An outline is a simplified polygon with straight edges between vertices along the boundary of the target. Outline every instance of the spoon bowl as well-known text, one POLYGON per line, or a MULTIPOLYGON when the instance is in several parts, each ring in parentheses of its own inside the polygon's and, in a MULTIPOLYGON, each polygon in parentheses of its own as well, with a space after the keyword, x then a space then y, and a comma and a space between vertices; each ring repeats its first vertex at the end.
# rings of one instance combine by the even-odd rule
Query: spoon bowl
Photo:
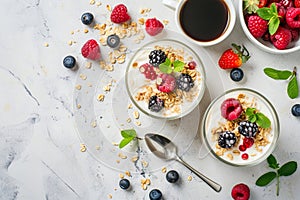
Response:
POLYGON ((222 188, 219 184, 210 179, 195 169, 187 163, 180 158, 177 153, 177 149, 176 145, 167 138, 161 135, 151 133, 147 133, 145 136, 145 140, 148 147, 153 154, 162 159, 167 160, 175 160, 179 162, 189 169, 194 173, 206 183, 213 189, 217 192, 220 192, 222 188))

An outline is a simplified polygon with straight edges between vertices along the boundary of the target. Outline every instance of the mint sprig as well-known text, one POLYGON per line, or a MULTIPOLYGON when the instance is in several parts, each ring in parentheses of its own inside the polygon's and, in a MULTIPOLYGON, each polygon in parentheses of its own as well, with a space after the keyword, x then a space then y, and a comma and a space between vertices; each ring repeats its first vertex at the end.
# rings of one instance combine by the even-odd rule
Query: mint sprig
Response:
POLYGON ((121 130, 121 134, 123 138, 119 144, 119 148, 123 148, 124 147, 128 144, 134 139, 137 137, 136 131, 133 129, 129 129, 127 130, 121 130))
POLYGON ((267 161, 269 165, 269 167, 275 170, 276 171, 270 171, 262 175, 257 179, 256 184, 257 186, 261 186, 262 187, 267 185, 273 181, 276 177, 276 195, 279 196, 279 188, 280 176, 289 176, 293 174, 297 169, 297 162, 295 161, 290 161, 286 163, 280 167, 280 166, 275 157, 271 154, 267 159, 267 161))
POLYGON ((277 8, 275 3, 273 3, 269 6, 271 7, 265 7, 257 9, 256 12, 261 18, 268 21, 268 29, 270 34, 273 35, 277 30, 279 26, 280 22, 280 16, 278 15, 277 8))
POLYGON ((297 79, 296 67, 294 67, 293 71, 285 70, 279 70, 271 68, 266 68, 264 69, 264 73, 271 78, 277 80, 288 80, 289 82, 287 88, 287 93, 290 98, 293 99, 297 98, 299 94, 299 90, 298 86, 297 79))
POLYGON ((173 71, 175 72, 179 72, 183 70, 185 65, 185 63, 179 60, 175 60, 174 62, 171 62, 169 58, 166 58, 165 62, 160 64, 159 67, 160 71, 164 73, 169 74, 173 72, 173 71))
POLYGON ((258 125, 259 126, 263 128, 269 128, 271 125, 271 121, 262 113, 257 111, 256 108, 247 108, 245 113, 248 118, 249 121, 253 123, 256 122, 258 125))

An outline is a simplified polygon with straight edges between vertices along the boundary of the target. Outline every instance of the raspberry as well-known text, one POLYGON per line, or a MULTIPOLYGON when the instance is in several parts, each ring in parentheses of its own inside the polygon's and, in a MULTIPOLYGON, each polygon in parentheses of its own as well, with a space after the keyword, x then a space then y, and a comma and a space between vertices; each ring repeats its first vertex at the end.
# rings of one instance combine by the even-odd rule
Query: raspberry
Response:
POLYGON ((243 152, 244 151, 246 151, 247 147, 246 149, 245 145, 240 145, 239 148, 239 150, 243 152))
POLYGON ((249 138, 245 137, 243 140, 243 146, 247 147, 245 148, 250 148, 252 145, 253 147, 254 141, 252 138, 249 138))
POLYGON ((296 8, 300 8, 300 0, 294 0, 294 5, 296 8))
POLYGON ((188 66, 190 70, 194 70, 195 69, 197 65, 195 61, 190 61, 188 64, 188 66))
POLYGON ((268 29, 268 21, 267 21, 263 19, 257 15, 251 15, 248 19, 247 23, 248 27, 248 28, 250 32, 255 38, 259 38, 263 36, 264 34, 268 29))
POLYGON ((278 49, 283 50, 281 49, 286 49, 287 47, 290 43, 292 39, 292 35, 290 31, 289 30, 284 28, 280 26, 279 27, 275 34, 271 35, 271 40, 274 46, 278 49))
POLYGON ((115 23, 122 23, 127 21, 130 20, 131 17, 128 15, 127 11, 127 7, 123 4, 118 4, 118 5, 114 7, 110 16, 111 21, 115 23))
POLYGON ((285 8, 293 7, 293 0, 281 0, 280 2, 282 6, 287 7, 285 8))
POLYGON ((238 100, 233 98, 228 98, 230 99, 226 99, 221 105, 221 114, 225 119, 230 120, 234 120, 238 118, 241 114, 243 110, 241 105, 239 101, 238 100))
POLYGON ((147 79, 154 80, 157 78, 157 75, 155 71, 153 66, 147 63, 146 63, 142 65, 141 65, 139 69, 141 73, 143 73, 147 79))
POLYGON ((288 9, 286 13, 286 23, 287 23, 289 27, 294 28, 300 28, 300 8, 292 8, 292 7, 288 9))
POLYGON ((157 89, 162 92, 168 93, 173 91, 175 89, 176 85, 176 80, 172 75, 166 74, 160 74, 157 79, 157 89))
POLYGON ((100 52, 100 48, 98 44, 94 39, 91 39, 89 40, 85 43, 81 49, 81 54, 82 52, 83 57, 93 60, 97 60, 99 59, 101 55, 100 52))
POLYGON ((162 31, 164 27, 162 23, 158 20, 155 18, 149 18, 151 19, 147 19, 145 23, 145 27, 146 31, 149 35, 154 36, 162 32, 162 31))
POLYGON ((299 29, 289 29, 292 35, 292 41, 297 41, 299 38, 299 29))
POLYGON ((234 200, 248 200, 250 197, 250 191, 249 187, 245 184, 243 183, 241 183, 236 185, 232 188, 231 195, 234 200))
POLYGON ((246 153, 242 154, 241 156, 243 160, 247 160, 249 157, 250 156, 246 153))

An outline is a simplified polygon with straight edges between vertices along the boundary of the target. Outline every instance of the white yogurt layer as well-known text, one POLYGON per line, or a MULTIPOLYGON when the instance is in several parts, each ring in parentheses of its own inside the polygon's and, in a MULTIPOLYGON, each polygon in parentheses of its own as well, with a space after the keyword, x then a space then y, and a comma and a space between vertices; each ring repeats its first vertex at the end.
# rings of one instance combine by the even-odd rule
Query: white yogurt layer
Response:
MULTIPOLYGON (((273 150, 278 137, 278 121, 277 116, 274 110, 270 107, 269 102, 265 99, 261 97, 256 93, 249 90, 242 90, 240 91, 233 91, 218 99, 216 101, 207 114, 207 117, 204 124, 206 132, 205 135, 209 148, 213 151, 215 155, 225 162, 235 165, 248 165, 255 164, 267 158, 267 157, 273 150), (250 105, 245 106, 242 99, 241 101, 244 110, 248 107, 255 108, 269 118, 271 122, 271 127, 267 129, 262 129, 261 134, 257 133, 254 139, 255 143, 252 147, 246 149, 246 151, 240 151, 239 146, 243 144, 243 140, 244 136, 240 135, 240 138, 233 147, 229 149, 225 149, 221 148, 217 145, 218 141, 219 134, 216 133, 219 128, 228 121, 222 117, 220 108, 222 103, 225 99, 232 98, 237 98, 239 94, 244 94, 246 102, 250 105), (244 160, 241 155, 245 153, 249 154, 248 155, 248 159, 244 160), (260 137, 265 132, 263 141, 260 137), (260 145, 256 145, 257 141, 261 141, 260 145), (262 145, 262 141, 267 143, 262 145)), ((237 127, 229 130, 237 134, 238 132, 237 127)))
MULTIPOLYGON (((129 64, 130 69, 128 70, 127 75, 127 86, 134 102, 138 108, 140 108, 144 113, 149 114, 155 117, 174 119, 182 116, 190 112, 197 106, 201 99, 204 93, 205 88, 204 79, 204 73, 202 64, 200 60, 196 54, 191 50, 186 48, 183 44, 172 41, 173 42, 162 41, 164 42, 156 43, 152 44, 143 48, 139 51, 136 54, 129 64), (169 48, 180 52, 180 54, 183 58, 183 62, 187 64, 187 63, 191 61, 195 61, 197 65, 193 71, 197 74, 194 82, 194 86, 187 92, 183 92, 177 88, 172 92, 175 96, 173 97, 178 97, 174 102, 172 106, 165 106, 161 111, 157 112, 153 112, 148 109, 148 101, 150 93, 155 94, 160 93, 156 85, 156 79, 151 81, 151 80, 145 78, 144 74, 139 71, 139 67, 144 64, 149 62, 148 56, 151 51, 155 50, 157 46, 164 48, 164 49, 169 48), (145 99, 138 99, 137 96, 141 93, 145 93, 149 92, 145 99), (183 96, 180 99, 179 96, 183 96)), ((179 72, 172 72, 172 74, 176 79, 181 73, 179 72)), ((156 68, 157 74, 162 73, 156 68)), ((165 105, 170 103, 165 100, 165 105)))

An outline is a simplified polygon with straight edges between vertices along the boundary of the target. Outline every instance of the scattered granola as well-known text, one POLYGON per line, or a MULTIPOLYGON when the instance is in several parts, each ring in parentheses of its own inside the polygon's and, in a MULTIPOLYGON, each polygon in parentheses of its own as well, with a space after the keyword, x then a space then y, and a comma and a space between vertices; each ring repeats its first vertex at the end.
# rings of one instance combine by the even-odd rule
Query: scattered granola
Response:
POLYGON ((80 150, 81 152, 85 152, 87 149, 85 145, 86 144, 82 144, 81 142, 80 146, 80 150))
POLYGON ((140 115, 138 111, 134 111, 133 113, 133 117, 136 119, 139 119, 140 115))
POLYGON ((91 122, 91 125, 94 129, 97 125, 97 122, 95 120, 91 122))
POLYGON ((87 76, 83 74, 80 74, 79 76, 82 80, 86 80, 87 78, 87 76))
POLYGON ((119 157, 122 159, 127 159, 127 156, 122 153, 119 153, 118 156, 119 157))
POLYGON ((105 95, 101 94, 100 93, 97 97, 97 100, 103 102, 105 97, 105 95))
POLYGON ((82 86, 79 84, 78 84, 74 87, 78 90, 81 90, 82 86))
POLYGON ((147 190, 148 186, 151 184, 151 180, 148 178, 144 179, 141 179, 141 186, 143 190, 147 190))

